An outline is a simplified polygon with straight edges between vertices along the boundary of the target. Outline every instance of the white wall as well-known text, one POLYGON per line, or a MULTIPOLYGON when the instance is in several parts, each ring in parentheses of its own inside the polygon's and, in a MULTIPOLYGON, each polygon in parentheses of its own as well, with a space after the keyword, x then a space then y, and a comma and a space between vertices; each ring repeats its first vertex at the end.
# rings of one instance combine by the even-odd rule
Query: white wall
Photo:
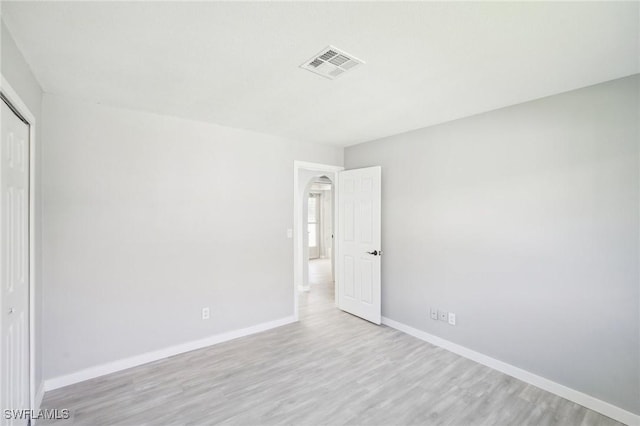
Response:
POLYGON ((43 380, 42 367, 42 355, 43 351, 42 338, 42 272, 41 268, 42 250, 42 220, 41 191, 42 133, 41 129, 42 117, 41 111, 42 89, 32 73, 30 68, 17 47, 11 35, 6 28, 4 22, 1 22, 0 36, 1 40, 1 71, 2 75, 16 92, 29 109, 36 119, 35 163, 33 166, 35 170, 35 204, 30 207, 34 210, 35 218, 35 251, 35 258, 31 260, 35 262, 35 341, 36 345, 35 358, 35 375, 36 391, 41 388, 43 380))
POLYGON ((454 342, 588 394, 635 413, 640 413, 639 138, 639 79, 638 75, 347 148, 344 155, 346 168, 381 165, 383 169, 383 249, 382 268, 384 316, 454 342), (457 313, 457 327, 428 318, 430 305, 457 313))
POLYGON ((53 378, 86 368, 224 332, 293 315, 293 241, 287 238, 286 230, 293 227, 293 160, 342 165, 342 148, 298 143, 257 133, 169 117, 79 102, 46 94, 43 101, 44 159, 44 203, 45 343, 47 350, 44 366, 45 378, 53 378), (201 307, 211 306, 211 320, 200 320, 201 307))

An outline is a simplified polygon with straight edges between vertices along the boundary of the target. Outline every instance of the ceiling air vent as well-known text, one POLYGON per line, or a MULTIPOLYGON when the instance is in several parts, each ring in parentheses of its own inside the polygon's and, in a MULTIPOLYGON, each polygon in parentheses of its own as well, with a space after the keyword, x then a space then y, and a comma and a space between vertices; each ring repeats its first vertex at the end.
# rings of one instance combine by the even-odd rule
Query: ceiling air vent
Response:
POLYGON ((364 64, 364 61, 356 58, 354 56, 332 46, 328 46, 319 53, 303 63, 300 67, 320 75, 329 79, 334 79, 359 65, 364 64))

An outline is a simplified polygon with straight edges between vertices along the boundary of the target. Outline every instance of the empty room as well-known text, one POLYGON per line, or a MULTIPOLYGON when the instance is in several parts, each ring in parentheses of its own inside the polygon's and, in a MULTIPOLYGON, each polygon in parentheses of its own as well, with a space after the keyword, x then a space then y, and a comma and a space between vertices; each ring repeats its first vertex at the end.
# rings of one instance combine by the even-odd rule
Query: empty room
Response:
POLYGON ((213 425, 485 425, 640 426, 640 1, 547 2, 329 1, 1 1, 0 265, 0 426, 213 425))

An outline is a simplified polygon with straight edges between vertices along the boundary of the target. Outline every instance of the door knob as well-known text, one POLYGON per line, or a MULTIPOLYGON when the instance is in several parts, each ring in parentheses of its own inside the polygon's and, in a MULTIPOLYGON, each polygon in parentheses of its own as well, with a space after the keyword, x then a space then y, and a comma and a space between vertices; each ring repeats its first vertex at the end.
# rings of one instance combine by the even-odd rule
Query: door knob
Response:
POLYGON ((378 251, 376 250, 372 251, 374 252, 367 252, 367 253, 375 256, 378 255, 378 251))
POLYGON ((12 306, 10 309, 9 307, 9 312, 7 313, 12 314, 16 311, 15 310, 12 306))

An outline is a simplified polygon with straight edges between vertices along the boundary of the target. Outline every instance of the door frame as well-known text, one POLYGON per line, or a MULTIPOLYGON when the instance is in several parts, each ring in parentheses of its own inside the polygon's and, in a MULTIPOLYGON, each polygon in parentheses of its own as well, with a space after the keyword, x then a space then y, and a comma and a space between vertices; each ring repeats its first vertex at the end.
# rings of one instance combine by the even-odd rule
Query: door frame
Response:
POLYGON ((35 226, 36 220, 34 207, 36 202, 35 194, 36 184, 36 169, 35 165, 36 153, 36 120, 34 115, 21 98, 8 82, 2 74, 0 74, 0 90, 13 107, 29 122, 29 189, 28 222, 29 244, 28 270, 29 272, 28 285, 29 297, 28 306, 29 312, 28 316, 29 320, 29 387, 30 409, 36 410, 43 395, 42 391, 36 389, 35 369, 36 363, 35 356, 36 352, 35 311, 35 291, 36 273, 35 226))
MULTIPOLYGON (((303 190, 307 182, 300 182, 300 171, 318 172, 318 176, 326 175, 332 180, 333 190, 333 197, 337 200, 338 188, 338 172, 344 170, 344 167, 295 160, 293 169, 294 177, 294 201, 293 205, 294 209, 293 234, 294 273, 293 288, 293 303, 294 317, 296 321, 299 319, 298 304, 298 293, 304 281, 303 270, 304 254, 303 245, 302 224, 307 222, 303 215, 303 206, 304 198, 300 190, 303 190)), ((334 246, 337 241, 337 203, 333 202, 334 218, 333 223, 334 235, 334 246)), ((335 266, 335 253, 338 251, 334 249, 332 255, 332 261, 335 266)))

